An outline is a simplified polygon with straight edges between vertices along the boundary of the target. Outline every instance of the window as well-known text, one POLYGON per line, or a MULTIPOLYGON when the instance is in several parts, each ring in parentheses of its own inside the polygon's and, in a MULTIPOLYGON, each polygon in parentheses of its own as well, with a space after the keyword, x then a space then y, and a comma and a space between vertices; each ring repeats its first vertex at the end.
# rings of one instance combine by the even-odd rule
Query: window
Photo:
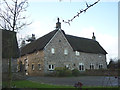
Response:
POLYGON ((53 48, 51 48, 51 53, 54 54, 55 53, 55 49, 53 48))
POLYGON ((103 64, 99 64, 99 69, 102 69, 103 68, 103 64))
POLYGON ((90 69, 94 69, 94 64, 90 64, 90 69))
POLYGON ((73 66, 76 66, 76 64, 73 64, 73 66))
POLYGON ((37 55, 40 53, 37 51, 36 54, 37 55))
POLYGON ((38 70, 41 70, 41 64, 38 64, 38 70))
POLYGON ((66 49, 64 49, 64 54, 67 55, 68 54, 68 50, 66 49))
POLYGON ((69 69, 69 65, 65 65, 65 68, 69 69))
POLYGON ((84 71, 85 69, 84 68, 84 64, 82 63, 79 64, 79 69, 80 71, 84 71))
POLYGON ((75 51, 75 55, 78 56, 79 56, 80 53, 77 51, 75 51))
POLYGON ((28 59, 25 59, 24 62, 25 66, 25 70, 27 70, 29 65, 28 63, 28 59))
POLYGON ((50 64, 52 65, 49 65, 49 70, 54 70, 54 65, 50 64))
POLYGON ((32 64, 32 70, 34 70, 34 64, 32 64))
POLYGON ((100 58, 103 56, 99 55, 99 59, 100 58))
POLYGON ((61 40, 58 41, 61 42, 61 40))

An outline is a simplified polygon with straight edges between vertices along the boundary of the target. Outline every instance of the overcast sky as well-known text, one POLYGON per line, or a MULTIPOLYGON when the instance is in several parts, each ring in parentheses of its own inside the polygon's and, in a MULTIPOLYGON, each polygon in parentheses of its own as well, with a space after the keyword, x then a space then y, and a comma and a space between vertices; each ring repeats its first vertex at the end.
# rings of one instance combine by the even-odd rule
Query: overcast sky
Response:
MULTIPOLYGON (((86 0, 82 0, 82 2, 76 1, 78 2, 71 0, 71 3, 70 0, 67 1, 63 0, 60 3, 59 0, 52 0, 52 2, 46 0, 41 2, 41 0, 30 0, 29 2, 29 6, 27 10, 27 14, 25 15, 30 15, 29 16, 28 20, 34 22, 29 26, 24 29, 18 33, 18 38, 24 37, 28 35, 35 34, 37 38, 38 38, 52 31, 53 30, 55 30, 55 26, 58 17, 60 18, 61 26, 61 28, 66 32, 64 33, 76 36, 88 38, 92 38, 92 34, 94 31, 96 38, 96 39, 101 45, 108 53, 107 58, 108 63, 109 61, 109 59, 112 58, 118 57, 118 2, 114 2, 114 0, 111 0, 111 2, 104 2, 101 0, 99 3, 92 7, 88 9, 89 10, 85 13, 79 14, 81 15, 74 20, 73 21, 69 27, 69 25, 62 22, 63 19, 66 20, 70 19, 79 12, 80 9, 84 9, 86 6, 85 1, 88 1, 86 0)), ((95 0, 91 0, 94 2, 88 2, 88 4, 90 4, 94 3, 95 0)))

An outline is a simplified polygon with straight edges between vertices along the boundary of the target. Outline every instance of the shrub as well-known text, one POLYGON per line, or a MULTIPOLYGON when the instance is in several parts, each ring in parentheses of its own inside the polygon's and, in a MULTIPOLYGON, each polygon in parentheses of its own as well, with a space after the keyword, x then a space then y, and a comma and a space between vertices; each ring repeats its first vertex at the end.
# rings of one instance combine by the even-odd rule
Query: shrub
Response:
POLYGON ((80 71, 78 69, 74 69, 73 71, 72 69, 72 75, 75 76, 79 76, 80 75, 80 71))
POLYGON ((64 67, 56 67, 55 70, 55 76, 72 76, 72 71, 71 70, 64 67))
POLYGON ((70 69, 66 69, 62 71, 64 71, 64 76, 72 76, 72 71, 70 69))

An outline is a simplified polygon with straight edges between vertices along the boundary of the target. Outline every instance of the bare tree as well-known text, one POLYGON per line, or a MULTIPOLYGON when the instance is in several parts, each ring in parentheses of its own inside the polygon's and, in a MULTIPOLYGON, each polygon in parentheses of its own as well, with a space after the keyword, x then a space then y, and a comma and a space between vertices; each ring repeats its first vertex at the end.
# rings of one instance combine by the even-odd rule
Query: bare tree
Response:
POLYGON ((0 27, 3 29, 7 30, 16 31, 24 27, 25 26, 31 24, 26 22, 28 21, 24 21, 26 20, 26 15, 25 17, 24 13, 26 10, 28 6, 28 1, 26 0, 9 0, 11 1, 6 0, 2 0, 2 3, 0 7, 1 7, 0 19, 1 23, 0 21, 0 27))
MULTIPOLYGON (((5 29, 3 30, 17 31, 21 29, 25 26, 30 24, 31 23, 27 23, 26 18, 26 17, 25 13, 28 6, 28 1, 26 0, 1 0, 0 3, 0 28, 5 29)), ((11 88, 12 76, 11 62, 13 57, 12 54, 14 52, 13 48, 14 49, 13 45, 14 45, 13 41, 14 39, 12 38, 15 38, 13 34, 11 37, 11 41, 8 42, 10 42, 11 50, 8 52, 7 52, 9 55, 8 59, 9 61, 8 78, 9 78, 8 83, 8 87, 11 88)))

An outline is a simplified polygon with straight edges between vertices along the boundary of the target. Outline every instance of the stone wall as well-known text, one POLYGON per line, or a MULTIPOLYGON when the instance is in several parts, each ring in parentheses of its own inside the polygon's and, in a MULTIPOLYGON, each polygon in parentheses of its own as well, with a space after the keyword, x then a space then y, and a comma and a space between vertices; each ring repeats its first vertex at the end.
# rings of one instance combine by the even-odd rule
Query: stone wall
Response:
POLYGON ((106 69, 107 69, 107 67, 106 56, 102 54, 98 54, 86 53, 80 52, 80 55, 78 56, 77 57, 74 53, 74 56, 73 61, 75 58, 75 62, 73 62, 77 64, 77 65, 78 67, 79 65, 78 66, 79 63, 83 63, 85 65, 85 69, 90 69, 90 64, 93 64, 95 69, 99 69, 99 65, 102 64, 103 64, 103 68, 106 69))
POLYGON ((27 66, 28 67, 26 71, 23 71, 27 74, 26 75, 28 74, 30 76, 35 76, 44 75, 43 71, 44 73, 44 56, 43 51, 37 51, 37 52, 30 54, 26 54, 28 55, 23 56, 20 58, 18 59, 21 60, 23 65, 26 67, 27 66), (26 65, 26 60, 28 60, 28 62, 26 65), (38 65, 38 64, 40 64, 40 69, 38 65), (33 64, 34 70, 32 67, 33 64))
POLYGON ((52 64, 55 66, 53 67, 64 67, 66 63, 67 64, 71 64, 72 62, 72 56, 71 56, 73 51, 72 47, 70 45, 67 41, 62 32, 60 31, 58 31, 48 44, 46 46, 44 50, 45 56, 45 73, 53 72, 49 70, 49 65, 52 64), (64 55, 64 49, 68 50, 69 51, 67 55, 64 55), (51 52, 51 48, 54 48, 55 52, 53 55, 51 52))
POLYGON ((80 53, 79 56, 76 56, 75 51, 74 52, 71 46, 68 42, 63 33, 59 30, 51 40, 46 46, 44 50, 45 56, 45 72, 48 73, 53 71, 49 70, 49 65, 52 64, 55 66, 53 67, 66 67, 64 66, 68 65, 70 69, 74 69, 75 68, 79 69, 79 64, 82 63, 84 64, 85 71, 87 69, 90 69, 90 64, 94 64, 94 68, 97 69, 99 69, 99 64, 103 64, 103 68, 105 69, 107 68, 106 57, 105 55, 101 54, 96 54, 88 53, 78 52, 80 53), (68 50, 68 54, 66 56, 64 53, 64 49, 67 49, 68 50), (54 48, 55 52, 54 54, 52 53, 51 52, 51 48, 54 48))

